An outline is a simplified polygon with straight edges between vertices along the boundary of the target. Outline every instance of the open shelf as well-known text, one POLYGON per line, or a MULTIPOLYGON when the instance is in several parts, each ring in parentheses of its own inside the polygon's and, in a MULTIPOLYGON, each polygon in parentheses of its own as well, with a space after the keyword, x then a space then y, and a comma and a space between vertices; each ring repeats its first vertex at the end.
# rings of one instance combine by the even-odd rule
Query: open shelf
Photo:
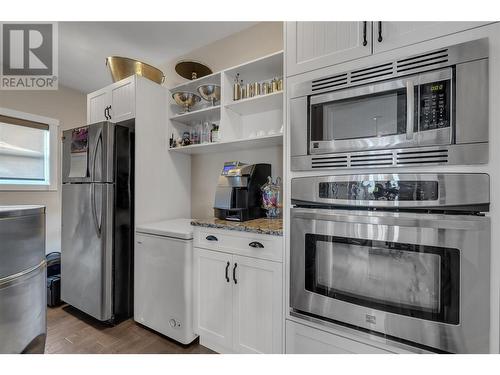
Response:
POLYGON ((233 67, 225 70, 225 74, 231 77, 231 83, 238 72, 240 75, 240 79, 244 79, 244 83, 259 82, 265 79, 283 76, 283 51, 278 51, 278 52, 233 67))
POLYGON ((253 97, 230 102, 229 104, 225 105, 225 107, 241 115, 245 115, 274 110, 283 109, 283 92, 281 91, 269 94, 256 96, 253 97))
POLYGON ((185 91, 194 93, 198 94, 197 87, 206 84, 212 84, 221 85, 221 72, 217 72, 212 74, 177 85, 169 89, 172 94, 176 92, 185 91))
POLYGON ((206 122, 204 121, 212 122, 220 120, 220 105, 212 106, 193 111, 172 116, 169 120, 174 121, 188 125, 195 125, 201 122, 206 122))
POLYGON ((168 151, 190 154, 200 154, 222 152, 246 149, 255 149, 269 147, 283 144, 283 134, 279 133, 279 134, 229 141, 224 141, 211 143, 199 144, 181 147, 171 148, 168 151))

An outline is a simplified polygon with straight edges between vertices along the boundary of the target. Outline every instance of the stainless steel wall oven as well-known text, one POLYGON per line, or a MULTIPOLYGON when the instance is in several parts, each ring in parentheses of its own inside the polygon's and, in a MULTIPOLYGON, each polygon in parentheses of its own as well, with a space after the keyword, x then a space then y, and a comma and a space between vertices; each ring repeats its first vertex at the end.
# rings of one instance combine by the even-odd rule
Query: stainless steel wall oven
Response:
POLYGON ((320 321, 343 325, 435 352, 468 353, 489 353, 490 275, 490 220, 483 213, 489 210, 489 176, 485 174, 423 174, 384 174, 296 178, 292 180, 291 245, 290 307, 296 315, 315 318, 320 321))
POLYGON ((488 152, 488 39, 481 39, 381 64, 293 85, 290 90, 291 166, 293 170, 328 168, 398 166, 420 164, 471 164, 487 162, 488 152))

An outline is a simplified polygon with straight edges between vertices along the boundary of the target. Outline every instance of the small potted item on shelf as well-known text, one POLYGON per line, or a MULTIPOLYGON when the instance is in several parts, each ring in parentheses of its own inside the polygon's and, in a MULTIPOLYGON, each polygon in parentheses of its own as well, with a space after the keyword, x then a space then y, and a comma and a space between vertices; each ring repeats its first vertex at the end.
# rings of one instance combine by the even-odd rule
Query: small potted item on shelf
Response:
POLYGON ((210 138, 211 142, 218 142, 219 140, 219 126, 213 122, 212 127, 210 134, 210 138))
POLYGON ((187 146, 191 144, 190 135, 190 133, 186 131, 186 132, 183 133, 182 140, 182 146, 187 146))

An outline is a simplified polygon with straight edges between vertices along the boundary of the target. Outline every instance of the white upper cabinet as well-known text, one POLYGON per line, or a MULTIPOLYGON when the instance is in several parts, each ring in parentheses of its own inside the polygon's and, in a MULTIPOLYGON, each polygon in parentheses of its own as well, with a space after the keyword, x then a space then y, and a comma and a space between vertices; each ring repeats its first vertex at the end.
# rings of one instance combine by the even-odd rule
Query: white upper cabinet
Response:
POLYGON ((103 121, 120 122, 135 117, 136 81, 136 76, 131 76, 127 78, 112 84, 104 88, 87 95, 87 123, 90 124, 103 121))
POLYGON ((352 22, 286 22, 286 62, 287 76, 293 75, 366 56, 372 54, 372 22, 356 21, 352 22))
POLYGON ((87 123, 91 124, 104 121, 107 121, 105 114, 106 108, 109 104, 110 100, 109 97, 109 93, 107 89, 103 89, 94 92, 87 95, 87 123))
POLYGON ((373 22, 373 52, 378 53, 413 44, 476 27, 486 24, 485 22, 408 22, 373 22))
POLYGON ((487 23, 485 22, 376 22, 352 21, 354 22, 286 22, 286 63, 287 77, 333 65, 417 43, 484 25, 487 23))
POLYGON ((110 86, 111 102, 111 107, 109 111, 112 122, 118 122, 133 118, 135 117, 135 76, 131 76, 110 86))

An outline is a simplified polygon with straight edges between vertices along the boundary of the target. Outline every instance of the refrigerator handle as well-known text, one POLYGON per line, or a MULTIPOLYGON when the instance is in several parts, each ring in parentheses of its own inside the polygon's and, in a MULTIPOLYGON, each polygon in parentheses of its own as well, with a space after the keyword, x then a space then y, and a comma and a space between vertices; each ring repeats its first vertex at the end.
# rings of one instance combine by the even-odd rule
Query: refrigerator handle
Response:
POLYGON ((99 238, 101 237, 101 224, 98 219, 97 214, 96 202, 95 195, 95 184, 91 182, 90 186, 91 202, 92 214, 95 226, 96 231, 99 238))
POLYGON ((95 182, 95 178, 96 172, 95 174, 96 161, 97 153, 100 142, 101 144, 101 149, 102 147, 102 131, 100 128, 99 133, 93 152, 92 163, 92 171, 91 176, 92 182, 95 182))

